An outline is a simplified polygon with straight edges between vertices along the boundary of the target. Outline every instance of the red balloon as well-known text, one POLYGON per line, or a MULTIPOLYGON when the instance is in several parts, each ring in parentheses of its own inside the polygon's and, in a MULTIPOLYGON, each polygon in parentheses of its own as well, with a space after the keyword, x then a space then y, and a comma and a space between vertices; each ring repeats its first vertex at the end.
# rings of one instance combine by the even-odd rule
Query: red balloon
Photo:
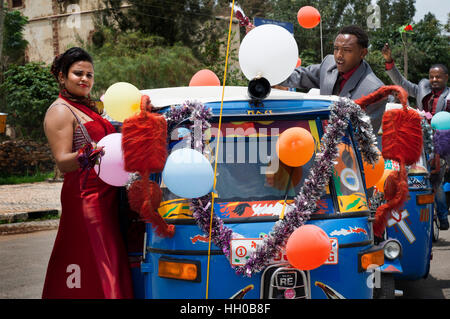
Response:
POLYGON ((192 77, 190 81, 189 86, 220 86, 220 81, 216 74, 208 69, 204 69, 199 71, 192 77))
POLYGON ((298 58, 296 66, 296 68, 300 67, 302 62, 300 58, 298 58))
POLYGON ((319 24, 321 17, 319 11, 315 8, 311 6, 305 6, 301 8, 300 8, 297 15, 297 19, 300 25, 304 28, 313 28, 319 24))
POLYGON ((276 144, 276 151, 279 158, 283 163, 287 165, 292 167, 296 167, 301 166, 307 163, 311 158, 314 153, 315 148, 315 144, 314 139, 309 131, 305 129, 298 127, 291 127, 280 134, 276 144))
POLYGON ((388 169, 384 169, 383 173, 381 177, 377 182, 375 185, 378 191, 384 193, 385 183, 387 179, 392 172, 394 172, 394 170, 388 169))
POLYGON ((331 243, 327 234, 320 227, 313 225, 303 225, 295 230, 288 239, 286 246, 286 252, 289 263, 296 268, 302 270, 312 270, 322 265, 329 257, 331 250, 331 243))
POLYGON ((383 176, 384 170, 384 160, 382 156, 380 151, 378 151, 379 155, 379 160, 374 164, 370 164, 363 160, 364 175, 365 173, 366 188, 370 188, 377 184, 377 183, 381 178, 383 176))

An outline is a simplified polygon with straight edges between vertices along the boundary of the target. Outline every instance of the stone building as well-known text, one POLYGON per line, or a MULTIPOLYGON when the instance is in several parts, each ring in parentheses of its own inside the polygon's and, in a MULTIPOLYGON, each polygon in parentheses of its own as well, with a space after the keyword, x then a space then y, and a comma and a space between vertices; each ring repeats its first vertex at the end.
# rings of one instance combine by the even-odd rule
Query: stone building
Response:
MULTIPOLYGON (((21 11, 23 15, 27 17, 29 22, 25 27, 24 33, 24 37, 29 43, 25 53, 27 61, 42 61, 49 64, 53 61, 54 56, 65 51, 68 48, 75 45, 79 45, 79 40, 84 41, 88 41, 95 30, 95 22, 100 10, 104 9, 103 1, 99 0, 6 0, 8 7, 21 11)), ((238 21, 234 18, 233 25, 233 29, 235 36, 231 43, 234 48, 238 48, 240 42, 238 21)), ((223 21, 224 27, 228 27, 227 17, 217 17, 218 20, 223 21)), ((122 7, 124 10, 132 5, 124 3, 122 7)))
POLYGON ((77 44, 78 39, 85 41, 88 40, 94 29, 95 14, 102 9, 102 0, 7 0, 9 7, 22 12, 22 14, 28 18, 29 22, 25 27, 24 33, 24 37, 29 43, 26 52, 27 61, 42 61, 46 63, 51 63, 54 56, 64 51, 69 47, 77 44))

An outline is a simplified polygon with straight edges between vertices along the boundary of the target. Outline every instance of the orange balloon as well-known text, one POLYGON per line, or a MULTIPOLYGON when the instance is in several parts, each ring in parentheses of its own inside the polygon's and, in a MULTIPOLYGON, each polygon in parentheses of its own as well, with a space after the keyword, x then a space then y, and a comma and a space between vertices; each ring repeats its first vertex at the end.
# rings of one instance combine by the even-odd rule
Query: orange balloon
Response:
POLYGON ((315 8, 311 6, 305 6, 301 8, 300 8, 297 15, 297 19, 299 23, 303 28, 307 28, 307 29, 316 27, 319 23, 321 18, 319 11, 315 8))
POLYGON ((300 67, 302 62, 300 58, 298 58, 296 66, 296 68, 300 67))
POLYGON ((320 227, 313 225, 303 225, 295 230, 288 239, 286 246, 286 253, 289 263, 296 268, 302 270, 312 270, 322 265, 329 257, 331 249, 331 243, 327 234, 320 227))
POLYGON ((220 86, 220 81, 216 74, 213 72, 207 69, 203 69, 194 74, 190 81, 189 86, 220 86))
POLYGON ((379 156, 380 154, 379 159, 375 164, 370 164, 364 161, 363 162, 363 167, 365 176, 366 188, 370 188, 375 185, 377 184, 377 183, 383 175, 384 171, 384 158, 382 157, 380 152, 378 150, 379 156))
POLYGON ((375 185, 375 186, 379 192, 384 192, 384 190, 385 182, 387 178, 390 174, 392 172, 394 172, 394 170, 386 169, 385 168, 382 176, 375 185))
POLYGON ((277 141, 276 146, 276 151, 279 158, 283 163, 289 166, 294 167, 302 166, 310 160, 314 152, 315 146, 314 139, 309 131, 305 129, 298 127, 293 127, 288 129, 281 133, 277 141))

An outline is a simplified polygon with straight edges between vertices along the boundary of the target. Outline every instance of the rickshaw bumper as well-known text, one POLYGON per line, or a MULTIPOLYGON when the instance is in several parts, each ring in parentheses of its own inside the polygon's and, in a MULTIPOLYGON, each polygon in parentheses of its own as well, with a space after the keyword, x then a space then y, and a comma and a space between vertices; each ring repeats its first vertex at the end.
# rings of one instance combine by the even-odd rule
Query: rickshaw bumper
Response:
POLYGON ((403 271, 402 267, 399 260, 397 259, 393 260, 386 260, 384 264, 378 268, 381 273, 402 273, 403 271))

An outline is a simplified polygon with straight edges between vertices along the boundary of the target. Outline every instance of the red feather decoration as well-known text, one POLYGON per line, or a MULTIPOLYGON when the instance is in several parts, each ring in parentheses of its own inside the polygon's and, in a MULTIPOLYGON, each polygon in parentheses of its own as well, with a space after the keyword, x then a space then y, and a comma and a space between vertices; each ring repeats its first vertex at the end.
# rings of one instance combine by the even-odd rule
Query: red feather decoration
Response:
POLYGON ((401 163, 402 162, 406 165, 411 165, 417 162, 420 157, 422 150, 423 138, 421 124, 421 117, 415 110, 409 109, 395 109, 385 112, 383 117, 382 128, 383 133, 382 140, 382 157, 394 160, 401 163))
POLYGON ((141 112, 125 120, 122 129, 122 146, 124 158, 124 166, 126 171, 133 172, 139 172, 142 179, 135 182, 128 188, 128 198, 131 209, 139 213, 140 217, 146 222, 151 223, 156 234, 162 237, 172 237, 174 233, 174 226, 167 224, 157 211, 162 197, 162 193, 158 184, 149 180, 150 174, 160 172, 163 170, 167 156, 167 124, 163 116, 147 111, 151 101, 148 96, 143 95, 141 101, 141 112))
POLYGON ((375 221, 373 227, 374 233, 377 237, 381 237, 385 229, 388 220, 391 216, 393 210, 397 210, 401 209, 407 198, 408 193, 407 174, 405 165, 411 165, 417 162, 421 156, 423 140, 422 134, 421 119, 420 115, 414 110, 407 108, 407 92, 399 86, 385 86, 367 96, 355 101, 358 104, 365 108, 368 105, 376 102, 386 97, 390 94, 395 94, 404 108, 400 109, 394 109, 386 111, 383 116, 382 127, 383 134, 382 139, 382 155, 384 159, 389 159, 394 160, 400 163, 400 171, 392 172, 385 181, 385 196, 386 204, 381 205, 377 210, 375 216, 375 221))
POLYGON ((141 109, 143 109, 139 114, 132 116, 124 121, 122 129, 122 144, 125 166, 125 170, 131 172, 137 172, 142 173, 147 172, 151 173, 160 172, 163 170, 167 156, 167 124, 165 118, 161 115, 147 111, 145 106, 149 101, 149 96, 143 95, 141 102, 141 109))

